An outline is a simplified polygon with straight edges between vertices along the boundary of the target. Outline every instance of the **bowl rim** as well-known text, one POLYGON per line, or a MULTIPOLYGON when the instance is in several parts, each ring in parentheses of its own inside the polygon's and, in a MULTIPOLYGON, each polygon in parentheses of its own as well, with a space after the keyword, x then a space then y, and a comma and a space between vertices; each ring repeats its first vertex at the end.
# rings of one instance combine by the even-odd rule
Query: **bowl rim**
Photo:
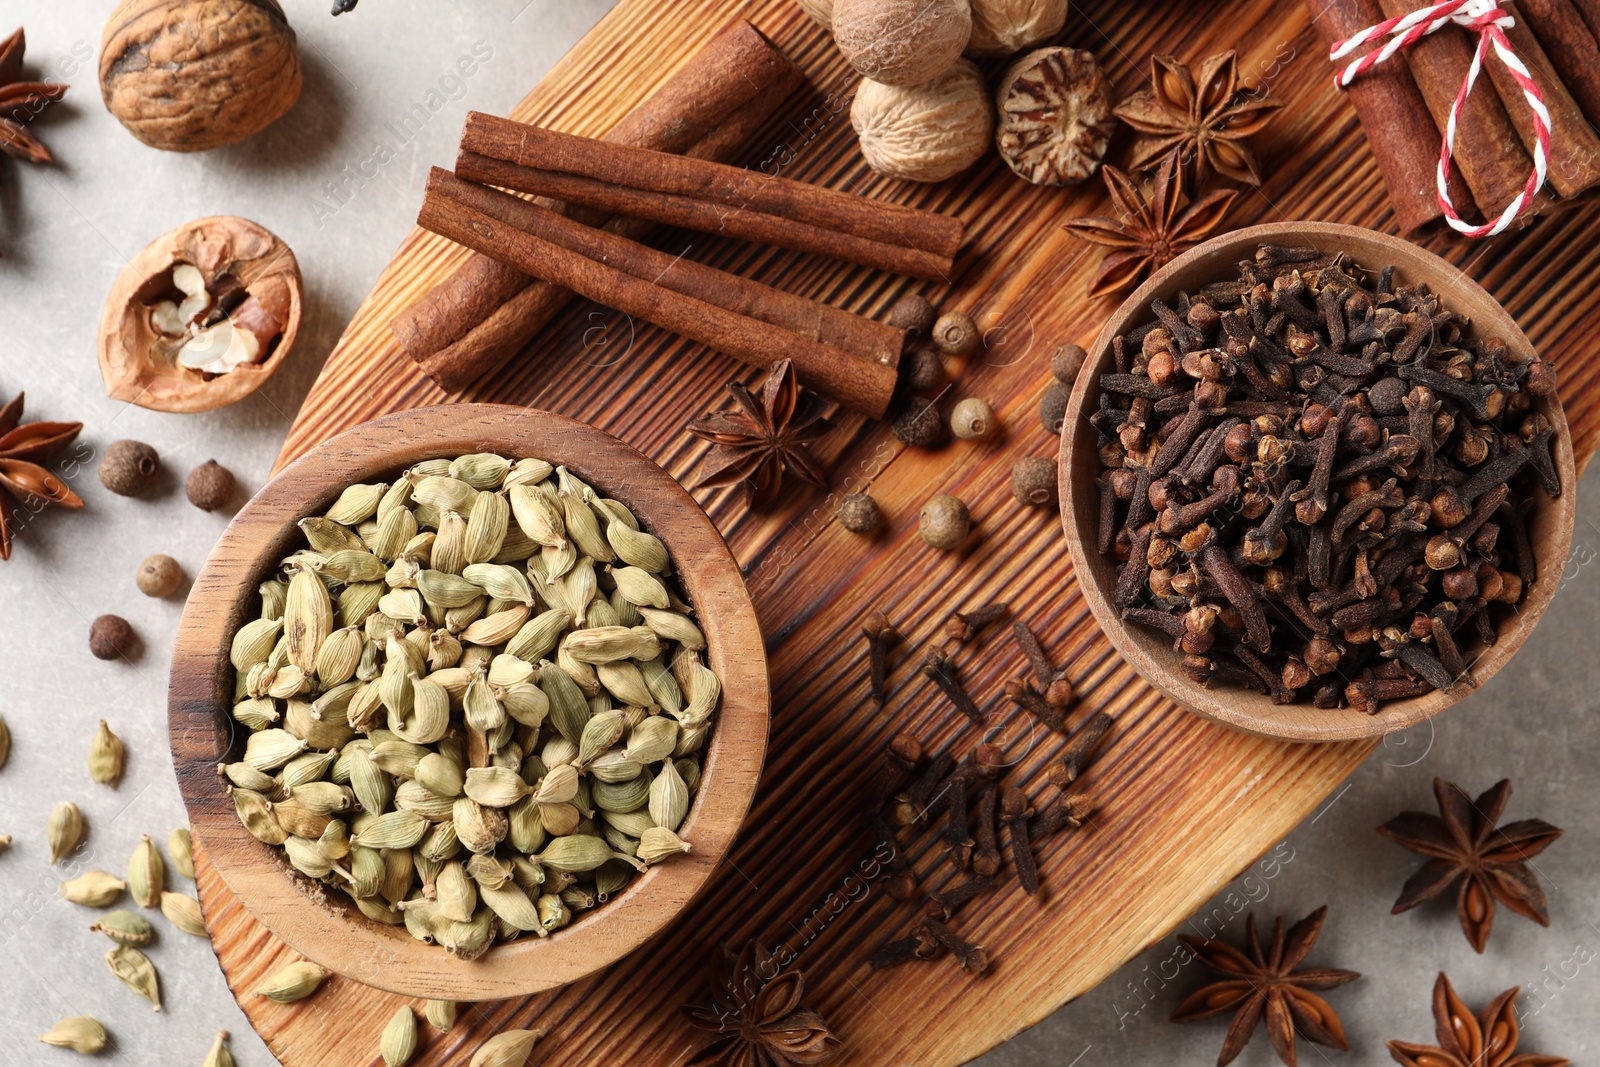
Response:
POLYGON ((574 982, 619 960, 654 936, 704 888, 729 850, 753 800, 768 740, 770 693, 764 647, 754 609, 737 563, 708 516, 678 482, 641 452, 598 428, 543 410, 502 405, 458 403, 382 416, 322 442, 278 473, 236 514, 195 580, 176 638, 168 694, 169 732, 175 768, 192 829, 223 881, 252 916, 294 950, 340 975, 401 995, 434 999, 485 1000, 524 996, 574 982), (722 700, 705 750, 702 781, 681 831, 694 849, 633 879, 626 891, 559 932, 497 944, 479 960, 464 961, 360 914, 342 893, 328 893, 291 870, 279 849, 260 843, 240 824, 217 771, 218 760, 245 733, 226 713, 233 687, 228 652, 236 626, 248 619, 258 583, 301 536, 292 521, 325 509, 346 485, 401 471, 421 460, 482 451, 561 462, 595 487, 625 504, 666 543, 682 588, 707 634, 707 660, 723 682, 722 700))
POLYGON ((1085 440, 1096 435, 1085 414, 1098 406, 1100 373, 1113 357, 1112 342, 1157 299, 1170 298, 1179 290, 1178 278, 1205 261, 1230 264, 1262 243, 1378 245, 1401 275, 1412 275, 1448 297, 1451 288, 1495 312, 1493 324, 1476 324, 1533 356, 1536 350, 1512 317, 1490 293, 1448 261, 1404 239, 1363 227, 1337 223, 1298 221, 1250 226, 1215 237, 1185 252, 1145 281, 1111 314, 1089 350, 1072 388, 1061 432, 1058 479, 1061 519, 1077 584, 1100 627, 1114 647, 1148 683, 1184 709, 1234 729, 1279 740, 1309 742, 1370 740, 1410 728, 1434 717, 1483 686, 1514 656, 1545 612, 1560 583, 1560 564, 1569 552, 1575 522, 1577 473, 1569 427, 1560 400, 1540 404, 1555 429, 1553 455, 1564 489, 1558 498, 1542 497, 1541 513, 1550 511, 1558 525, 1555 540, 1518 608, 1514 623, 1503 623, 1497 641, 1472 662, 1474 683, 1382 705, 1376 716, 1344 709, 1315 709, 1308 704, 1272 705, 1268 696, 1251 691, 1203 688, 1174 670, 1175 655, 1124 622, 1096 575, 1103 563, 1086 531, 1093 530, 1099 516, 1079 513, 1074 497, 1075 477, 1096 478, 1100 468, 1095 448, 1085 440))

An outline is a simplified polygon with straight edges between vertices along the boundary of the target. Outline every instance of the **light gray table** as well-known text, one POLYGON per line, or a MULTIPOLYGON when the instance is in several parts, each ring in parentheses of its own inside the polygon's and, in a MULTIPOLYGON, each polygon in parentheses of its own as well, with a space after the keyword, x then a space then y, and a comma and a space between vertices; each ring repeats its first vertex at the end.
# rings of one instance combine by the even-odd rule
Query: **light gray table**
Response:
MULTIPOLYGON (((129 1065, 200 1064, 217 1028, 230 1029, 240 1064, 264 1067, 273 1061, 239 1013, 205 942, 166 929, 150 953, 161 973, 166 1009, 157 1016, 105 972, 103 939, 86 931, 94 913, 60 901, 56 885, 69 871, 47 866, 43 824, 55 800, 76 800, 93 829, 73 868, 121 871, 141 832, 163 840, 184 818, 167 757, 164 703, 167 658, 182 600, 150 601, 133 586, 134 567, 149 552, 168 552, 194 573, 228 519, 190 508, 178 487, 189 469, 213 457, 237 473, 246 495, 262 483, 296 407, 343 326, 413 220, 425 167, 449 160, 466 110, 507 110, 611 4, 606 0, 497 0, 455 5, 366 0, 353 15, 328 18, 323 0, 285 0, 301 42, 307 85, 298 107, 264 134, 242 145, 194 157, 156 152, 133 141, 100 106, 93 63, 108 2, 0 0, 0 33, 25 20, 32 68, 73 88, 35 128, 61 160, 56 167, 0 166, 0 398, 27 389, 29 418, 81 420, 94 455, 119 437, 145 440, 160 449, 170 474, 166 491, 149 501, 110 495, 88 470, 73 483, 88 503, 82 513, 47 512, 20 532, 12 561, 0 565, 0 709, 16 737, 10 762, 0 773, 0 831, 17 837, 0 866, 0 1065, 68 1063, 72 1055, 32 1043, 56 1018, 85 1012, 103 1019, 117 1039, 106 1060, 129 1065), (180 222, 209 213, 238 213, 271 227, 297 251, 307 279, 307 319, 294 360, 253 399, 205 416, 168 416, 106 400, 94 362, 100 306, 119 268, 151 239, 180 222), (133 665, 95 661, 85 647, 89 619, 106 611, 126 616, 143 636, 144 652, 133 665), (116 791, 89 783, 83 761, 98 719, 106 718, 129 745, 127 777, 116 791), (437 91, 446 103, 403 144, 388 126, 437 91), (465 80, 452 68, 483 41, 493 55, 465 80), (396 156, 368 179, 357 172, 383 138, 396 156)), ((1313 962, 1358 969, 1367 977, 1330 995, 1357 1050, 1344 1057, 1301 1042, 1302 1063, 1385 1063, 1384 1039, 1432 1040, 1428 1000, 1435 971, 1446 967, 1475 1008, 1509 985, 1525 983, 1525 1048, 1582 1059, 1599 1049, 1600 816, 1592 790, 1600 747, 1593 717, 1600 700, 1600 569, 1587 566, 1600 550, 1600 501, 1594 476, 1581 487, 1577 541, 1563 592, 1515 664, 1438 725, 1395 738, 1264 862, 1206 907, 1230 937, 1242 937, 1242 909, 1297 918, 1323 902, 1333 909, 1313 962), (1433 775, 1456 779, 1475 792, 1508 774, 1519 783, 1508 817, 1543 816, 1568 832, 1538 863, 1554 919, 1548 931, 1503 912, 1485 957, 1470 951, 1447 904, 1392 918, 1388 906, 1417 860, 1371 832, 1402 807, 1430 808, 1433 775)), ((1170 1027, 1164 1017, 1200 979, 1166 938, 1100 987, 981 1061, 987 1067, 1064 1067, 1077 1063, 1211 1063, 1225 1023, 1170 1027)), ((1261 1035, 1238 1061, 1251 1066, 1276 1062, 1261 1035)))

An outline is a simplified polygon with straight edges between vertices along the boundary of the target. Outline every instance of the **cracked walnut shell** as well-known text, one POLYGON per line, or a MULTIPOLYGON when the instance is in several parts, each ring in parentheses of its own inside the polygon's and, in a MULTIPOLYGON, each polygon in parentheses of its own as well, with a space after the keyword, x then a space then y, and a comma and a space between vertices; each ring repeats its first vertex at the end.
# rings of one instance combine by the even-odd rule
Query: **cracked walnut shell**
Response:
POLYGON ((1037 45, 1055 36, 1064 26, 1069 6, 1068 0, 971 0, 973 30, 966 51, 971 56, 986 58, 1009 56, 1037 45))
POLYGON ((298 99, 302 81, 296 39, 277 0, 123 0, 111 15, 103 33, 99 71, 102 96, 108 110, 139 140, 160 150, 202 151, 244 140, 283 116, 298 99))
POLYGON ((867 163, 875 172, 890 177, 929 182, 941 181, 975 164, 989 148, 994 119, 992 105, 981 72, 970 60, 961 59, 948 71, 928 84, 905 89, 864 79, 851 107, 851 119, 867 163))
POLYGON ((1079 183, 1096 174, 1114 129, 1112 88, 1092 53, 1060 46, 1035 50, 1014 63, 1002 77, 997 92, 996 144, 1003 158, 1015 173, 1033 184, 1056 186, 1079 183))
POLYGON ((231 404, 253 393, 279 368, 293 346, 302 314, 302 282, 297 260, 286 244, 259 224, 233 216, 212 216, 181 225, 149 244, 121 271, 108 296, 100 325, 99 362, 108 397, 168 412, 200 412, 231 404))

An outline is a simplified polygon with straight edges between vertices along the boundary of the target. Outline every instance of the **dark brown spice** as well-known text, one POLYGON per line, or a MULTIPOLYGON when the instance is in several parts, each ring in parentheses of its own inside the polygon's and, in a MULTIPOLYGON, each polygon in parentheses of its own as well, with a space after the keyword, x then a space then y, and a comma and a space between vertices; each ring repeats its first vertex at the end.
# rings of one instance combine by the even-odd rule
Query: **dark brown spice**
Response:
POLYGON ((1011 626, 1014 640, 1028 661, 1039 686, 1048 686, 1060 673, 1043 648, 1037 636, 1025 622, 1016 619, 1011 626))
POLYGON ((937 650, 927 652, 922 670, 924 675, 933 680, 954 706, 972 722, 983 722, 984 714, 977 706, 956 677, 954 662, 945 654, 937 650))
POLYGON ((954 916, 966 904, 994 888, 996 883, 992 877, 979 874, 974 874, 962 882, 927 895, 926 914, 936 919, 947 920, 954 916))
POLYGON ((1002 820, 1007 828, 1011 851, 1013 869, 1024 892, 1031 895, 1038 891, 1039 882, 1036 864, 1032 851, 1030 832, 1030 821, 1033 817, 1033 812, 1022 790, 1007 785, 1003 791, 1001 800, 1002 820))
POLYGON ((974 825, 974 845, 971 855, 971 868, 975 874, 991 877, 998 872, 1000 865, 1000 855, 996 832, 996 821, 998 812, 999 786, 994 782, 989 782, 980 791, 977 803, 977 812, 974 825))
POLYGON ((900 635, 880 609, 870 613, 862 628, 862 633, 869 645, 869 691, 873 699, 880 705, 885 701, 888 668, 887 663, 888 648, 900 639, 900 635))
POLYGON ((963 970, 970 974, 981 974, 986 971, 989 965, 988 956, 981 946, 967 942, 958 936, 939 919, 928 918, 923 921, 925 927, 941 945, 947 949, 959 962, 963 970))
POLYGON ((1112 717, 1103 712, 1097 712, 1074 732, 1062 752, 1058 762, 1051 767, 1049 776, 1052 783, 1064 789, 1074 783, 1087 767, 1114 722, 1112 717))
POLYGON ((1002 601, 995 601, 969 612, 954 612, 945 625, 946 636, 955 642, 964 643, 971 640, 979 631, 1004 617, 1009 609, 1009 603, 1002 601))

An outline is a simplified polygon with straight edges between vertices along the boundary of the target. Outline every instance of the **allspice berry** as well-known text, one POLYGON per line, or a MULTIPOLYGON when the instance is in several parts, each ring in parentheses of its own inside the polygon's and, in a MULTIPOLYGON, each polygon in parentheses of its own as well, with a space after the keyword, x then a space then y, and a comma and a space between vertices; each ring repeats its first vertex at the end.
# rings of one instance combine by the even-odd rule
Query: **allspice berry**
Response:
POLYGON ((915 336, 926 336, 934 326, 936 314, 928 300, 917 294, 908 294, 898 299, 888 310, 888 322, 891 326, 906 330, 915 336))
POLYGON ((862 535, 874 534, 883 525, 883 514, 877 502, 866 493, 855 493, 842 498, 838 508, 838 515, 840 523, 847 531, 862 535))
POLYGON ((233 475, 213 459, 191 471, 186 480, 185 488, 188 499, 195 506, 205 511, 215 511, 227 505, 235 496, 236 484, 233 475))
POLYGON ((139 496, 149 492, 155 485, 160 475, 160 461, 158 453, 148 444, 131 440, 119 440, 108 446, 99 466, 99 476, 102 483, 109 491, 124 496, 139 496))
POLYGON ((957 438, 968 440, 984 439, 991 436, 999 425, 991 406, 981 398, 969 397, 957 403, 951 413, 950 422, 951 430, 957 438))
POLYGON ((904 357, 900 366, 900 377, 905 386, 916 394, 929 394, 937 391, 946 381, 946 373, 942 358, 936 349, 923 345, 904 357))
POLYGON ((952 312, 940 316, 933 326, 932 337, 936 344, 946 352, 955 355, 966 355, 976 348, 979 338, 979 331, 973 319, 964 313, 952 312))
POLYGON ((92 623, 89 636, 89 647, 94 656, 104 661, 132 655, 137 645, 137 637, 130 624, 119 616, 107 614, 96 618, 92 623))
POLYGON ((170 595, 177 590, 183 579, 183 574, 180 564, 173 557, 163 554, 155 554, 146 558, 139 566, 136 576, 136 582, 141 592, 153 598, 162 598, 170 595))
POLYGON ((943 494, 930 499, 923 507, 920 514, 919 531, 925 542, 935 548, 946 550, 956 550, 967 540, 971 527, 970 514, 965 504, 953 495, 943 494))
POLYGON ((1048 386, 1041 399, 1040 408, 1040 420, 1044 429, 1053 434, 1061 433, 1071 391, 1071 387, 1067 382, 1055 381, 1048 386))
POLYGON ((1013 466, 1011 477, 1013 495, 1019 503, 1030 506, 1049 507, 1054 506, 1058 499, 1058 464, 1055 459, 1042 457, 1023 457, 1013 466))
POLYGON ((913 398, 907 403, 906 408, 893 422, 892 429, 896 437, 908 445, 929 448, 943 444, 948 430, 936 403, 913 398))
POLYGON ((1060 382, 1070 384, 1074 381, 1086 358, 1086 351, 1078 344, 1068 343, 1057 348, 1051 357, 1050 368, 1052 375, 1060 382))

